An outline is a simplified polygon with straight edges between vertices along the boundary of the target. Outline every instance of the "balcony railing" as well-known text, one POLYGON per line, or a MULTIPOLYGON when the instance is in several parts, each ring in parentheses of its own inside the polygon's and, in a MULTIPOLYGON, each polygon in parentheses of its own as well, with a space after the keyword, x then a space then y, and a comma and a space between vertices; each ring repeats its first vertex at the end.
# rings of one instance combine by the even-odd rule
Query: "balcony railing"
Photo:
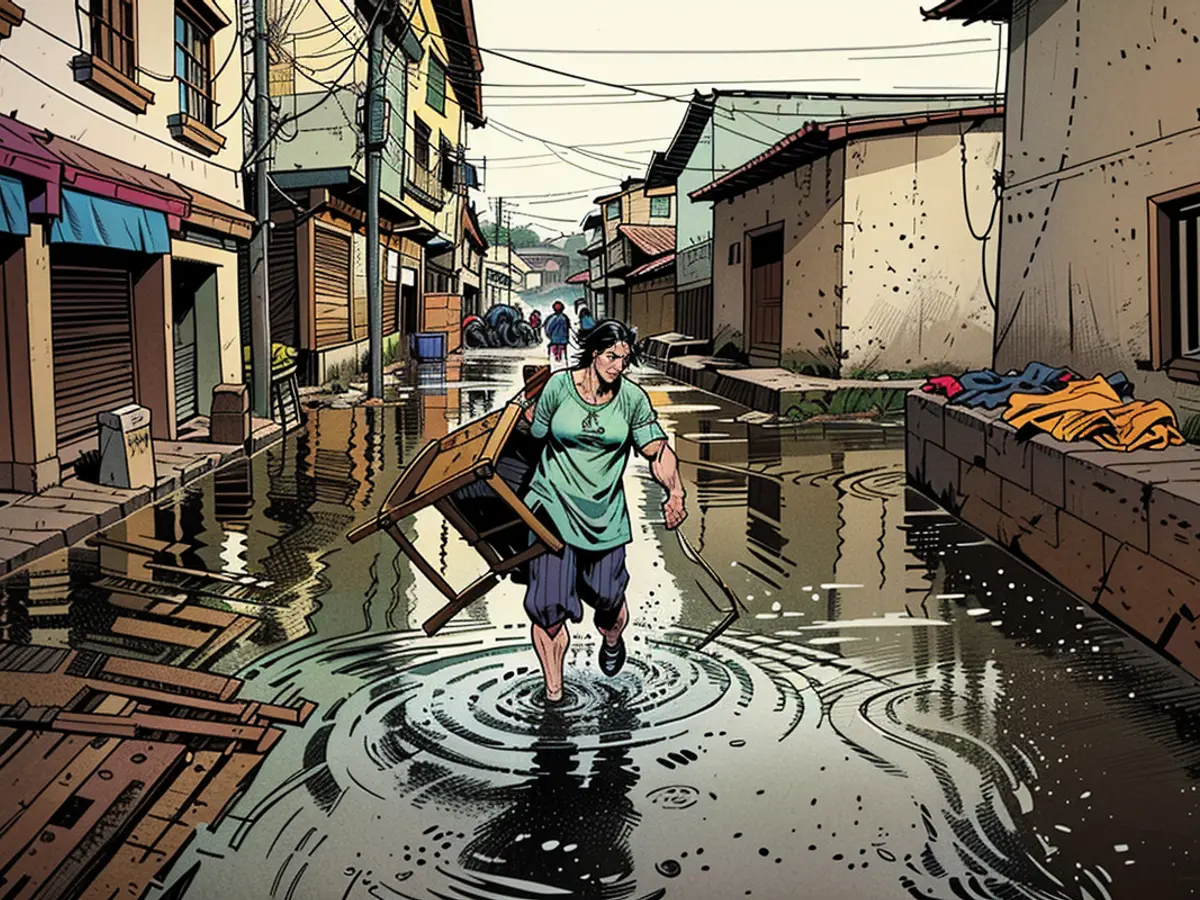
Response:
POLYGON ((446 203, 446 191, 441 182, 439 172, 435 169, 429 169, 419 163, 415 158, 410 156, 407 160, 405 181, 407 189, 419 202, 433 210, 440 210, 446 203))

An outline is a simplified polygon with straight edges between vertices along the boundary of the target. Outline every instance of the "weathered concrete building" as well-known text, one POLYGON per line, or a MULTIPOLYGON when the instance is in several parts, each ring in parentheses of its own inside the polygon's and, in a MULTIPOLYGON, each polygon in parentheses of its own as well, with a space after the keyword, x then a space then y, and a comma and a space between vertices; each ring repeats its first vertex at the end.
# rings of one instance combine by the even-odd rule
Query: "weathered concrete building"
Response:
POLYGON ((9 399, 0 413, 0 489, 34 493, 58 482, 63 469, 97 442, 96 414, 135 402, 150 409, 153 437, 173 439, 180 423, 208 411, 214 385, 243 381, 238 315, 237 246, 250 236, 250 219, 242 210, 242 83, 240 67, 219 65, 238 52, 234 0, 201 0, 132 4, 97 0, 82 10, 66 0, 48 0, 22 10, 13 3, 0 4, 0 107, 14 115, 0 117, 0 326, 0 394, 9 399))
POLYGON ((734 335, 751 363, 825 374, 959 369, 989 361, 993 314, 986 285, 994 280, 995 246, 976 239, 971 222, 983 230, 994 211, 993 172, 999 160, 1003 109, 987 106, 895 117, 863 118, 812 124, 784 138, 762 154, 690 195, 694 201, 714 201, 714 326, 719 333, 734 335))
POLYGON ((1070 366, 1086 375, 1122 370, 1135 382, 1139 397, 1160 397, 1174 404, 1182 424, 1200 420, 1200 294, 1197 275, 1200 165, 1197 161, 1197 103, 1189 87, 1200 73, 1200 7, 1193 4, 1065 3, 1060 0, 948 0, 925 14, 928 18, 1009 21, 1008 96, 996 362, 999 368, 1021 367, 1030 359, 1070 366))
POLYGON ((634 326, 642 337, 674 329, 675 309, 673 268, 676 239, 676 199, 674 185, 653 189, 646 188, 644 179, 632 178, 622 183, 619 190, 595 198, 600 210, 598 220, 590 216, 583 227, 595 224, 596 237, 584 252, 590 258, 591 286, 595 314, 625 321, 634 326), (663 257, 671 256, 669 272, 663 257))
MULTIPOLYGON (((363 0, 359 16, 335 27, 320 5, 304 6, 279 26, 282 37, 273 41, 272 91, 288 124, 273 149, 272 178, 275 184, 271 262, 273 341, 299 348, 306 380, 321 384, 334 366, 357 367, 368 350, 365 209, 366 163, 358 125, 359 103, 367 78, 364 27, 379 6, 363 0), (340 76, 331 94, 326 85, 330 72, 340 76)), ((475 178, 465 159, 467 128, 483 125, 479 58, 471 0, 409 0, 402 5, 406 17, 385 29, 384 90, 389 111, 384 125, 380 199, 385 353, 396 352, 401 336, 425 329, 424 294, 457 294, 462 290, 457 267, 465 234, 463 215, 468 186, 475 178)))
POLYGON ((711 202, 692 199, 690 194, 773 146, 781 137, 810 122, 835 121, 857 116, 900 114, 968 105, 984 106, 995 101, 992 96, 964 97, 889 95, 851 95, 799 92, 715 90, 707 94, 695 94, 667 151, 655 154, 647 171, 646 188, 653 191, 674 187, 678 198, 676 256, 676 329, 694 337, 713 338, 718 346, 728 341, 740 342, 742 336, 714 328, 713 268, 722 266, 722 248, 713 246, 713 210, 711 202))

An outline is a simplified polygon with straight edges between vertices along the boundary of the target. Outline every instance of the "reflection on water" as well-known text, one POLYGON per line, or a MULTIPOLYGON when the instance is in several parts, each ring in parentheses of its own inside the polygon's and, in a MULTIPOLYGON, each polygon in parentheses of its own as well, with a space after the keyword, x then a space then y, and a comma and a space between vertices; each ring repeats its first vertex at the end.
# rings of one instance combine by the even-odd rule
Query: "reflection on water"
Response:
MULTIPOLYGON (((132 599, 154 591, 254 618, 257 626, 214 664, 247 680, 246 693, 262 700, 314 699, 319 712, 278 745, 228 821, 199 837, 175 871, 203 863, 187 896, 327 898, 733 897, 812 897, 1100 900, 1152 887, 1155 898, 1191 897, 1200 707, 1195 683, 904 487, 903 430, 892 423, 797 428, 739 422, 741 410, 649 374, 642 378, 679 448, 690 513, 684 533, 746 604, 736 628, 700 652, 694 648, 721 617, 711 601, 712 587, 661 528, 661 493, 641 461, 629 467, 633 623, 628 667, 613 680, 595 670, 595 636, 584 626, 574 632, 564 709, 543 709, 518 586, 505 582, 430 640, 415 629, 443 602, 385 536, 350 546, 344 532, 371 515, 397 474, 425 442, 489 411, 516 392, 520 359, 496 355, 419 369, 386 406, 319 410, 286 443, 190 487, 110 529, 98 546, 65 551, 0 583, 0 630, 6 639, 69 646, 171 662, 186 658, 184 649, 112 632, 132 599)), ((456 585, 473 580, 483 564, 435 512, 427 509, 403 523, 405 532, 456 585)))

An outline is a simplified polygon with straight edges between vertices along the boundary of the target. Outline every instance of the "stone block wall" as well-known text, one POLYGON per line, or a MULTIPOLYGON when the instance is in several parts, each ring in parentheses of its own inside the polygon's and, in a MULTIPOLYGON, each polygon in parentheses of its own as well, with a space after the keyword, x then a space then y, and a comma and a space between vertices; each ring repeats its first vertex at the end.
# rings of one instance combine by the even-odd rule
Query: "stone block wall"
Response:
POLYGON ((906 409, 906 465, 910 483, 959 517, 1118 622, 1196 677, 1200 677, 1200 446, 1187 445, 1159 451, 1109 452, 1090 442, 1063 443, 1043 434, 1024 441, 999 413, 950 405, 944 399, 918 391, 908 394, 906 409))

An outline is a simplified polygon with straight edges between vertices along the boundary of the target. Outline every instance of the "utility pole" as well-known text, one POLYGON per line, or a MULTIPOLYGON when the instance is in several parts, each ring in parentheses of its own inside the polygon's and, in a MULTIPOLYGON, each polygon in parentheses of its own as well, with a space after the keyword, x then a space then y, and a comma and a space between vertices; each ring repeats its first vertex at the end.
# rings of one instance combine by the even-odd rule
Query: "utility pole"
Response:
POLYGON ((512 305, 513 268, 512 264, 511 213, 509 219, 505 224, 506 226, 507 259, 508 285, 508 306, 512 305))
POLYGON ((250 271, 252 402, 254 413, 261 418, 272 419, 271 387, 272 359, 268 265, 268 248, 271 225, 268 182, 270 160, 267 147, 270 137, 270 116, 267 0, 254 0, 254 132, 255 176, 254 184, 255 228, 249 248, 250 271))
POLYGON ((381 271, 379 196, 381 187, 382 155, 387 139, 387 100, 385 96, 383 69, 385 16, 376 13, 370 27, 368 54, 368 78, 364 122, 366 158, 367 280, 367 308, 369 351, 369 399, 383 399, 382 280, 381 271))
MULTIPOLYGON (((502 224, 504 201, 502 196, 497 201, 496 225, 495 232, 495 239, 493 245, 496 251, 497 261, 499 260, 500 238, 500 233, 502 224)), ((506 273, 506 277, 510 277, 510 273, 506 273)))

